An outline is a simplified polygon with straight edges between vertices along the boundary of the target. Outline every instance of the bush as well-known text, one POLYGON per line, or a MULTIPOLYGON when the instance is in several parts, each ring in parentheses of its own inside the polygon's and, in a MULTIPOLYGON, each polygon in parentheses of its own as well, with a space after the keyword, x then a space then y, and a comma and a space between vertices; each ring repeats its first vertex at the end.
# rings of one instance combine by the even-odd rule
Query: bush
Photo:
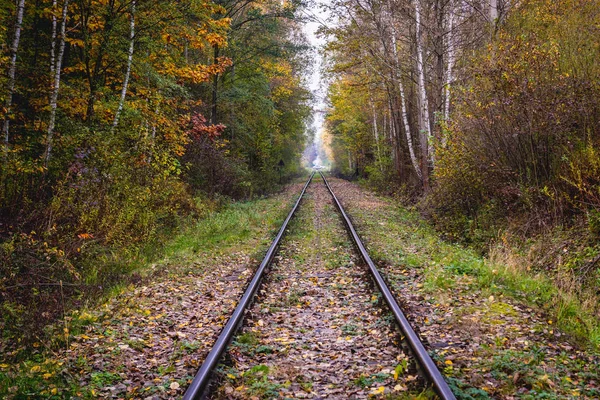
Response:
POLYGON ((478 224, 477 229, 497 228, 497 224, 482 225, 480 215, 491 215, 487 220, 504 216, 516 222, 527 232, 544 228, 553 223, 567 221, 572 214, 600 208, 598 148, 600 144, 600 67, 596 61, 599 40, 591 18, 600 24, 600 16, 592 3, 565 0, 561 1, 526 1, 520 4, 485 52, 474 59, 469 75, 474 78, 457 95, 458 101, 453 121, 448 128, 448 146, 439 150, 434 175, 435 186, 428 204, 444 229, 450 229, 456 236, 469 235, 475 230, 469 224, 478 224))

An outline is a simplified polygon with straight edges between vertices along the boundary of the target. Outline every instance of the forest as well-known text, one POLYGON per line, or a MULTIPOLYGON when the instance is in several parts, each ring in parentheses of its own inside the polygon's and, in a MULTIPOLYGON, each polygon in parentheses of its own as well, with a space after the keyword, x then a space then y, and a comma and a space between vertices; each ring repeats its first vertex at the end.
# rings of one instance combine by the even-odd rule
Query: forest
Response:
POLYGON ((328 157, 342 176, 364 179, 372 188, 396 195, 415 205, 447 239, 470 246, 503 262, 516 264, 517 273, 549 275, 566 297, 579 298, 591 319, 597 319, 600 279, 600 131, 598 124, 600 117, 600 2, 587 0, 531 1, 414 0, 352 1, 334 2, 334 12, 340 23, 322 31, 330 37, 326 50, 328 63, 330 107, 326 117, 328 157))
POLYGON ((306 89, 302 72, 309 62, 309 47, 301 35, 297 15, 300 3, 268 1, 198 1, 165 2, 156 0, 6 1, 0 3, 1 80, 2 158, 0 174, 0 291, 2 323, 24 333, 39 330, 63 311, 63 302, 78 304, 119 282, 147 257, 153 247, 190 218, 199 218, 230 199, 248 198, 266 193, 283 178, 298 173, 309 119, 310 92, 306 89))
MULTIPOLYGON (((159 321, 168 301, 191 303, 191 286, 206 284, 214 291, 225 278, 232 289, 202 299, 224 314, 195 316, 197 325, 217 331, 225 317, 225 305, 242 292, 235 282, 245 280, 220 276, 221 270, 234 275, 260 258, 301 178, 321 162, 342 192, 376 262, 402 283, 415 278, 414 290, 436 307, 450 307, 445 291, 459 290, 463 299, 486 305, 483 321, 495 312, 510 319, 523 312, 538 324, 555 325, 565 334, 539 327, 554 349, 600 349, 600 0, 0 0, 0 354, 0 396, 38 393, 57 398, 118 397, 113 390, 127 373, 92 370, 87 361, 99 356, 82 342, 110 337, 106 358, 122 356, 120 351, 150 351, 128 336, 115 348, 112 336, 142 320, 159 321), (319 23, 320 47, 306 33, 307 22, 319 23), (499 298, 505 295, 547 314, 540 316, 499 298), (313 82, 316 72, 325 100, 320 104, 313 82), (119 296, 134 296, 112 309, 119 296), (150 301, 153 306, 134 308, 137 301, 150 301), (553 344, 568 335, 571 344, 553 344), (83 356, 67 362, 81 347, 83 356)), ((600 396, 596 375, 585 369, 599 359, 577 353, 563 363, 570 379, 555 386, 564 370, 542 371, 543 362, 518 371, 512 363, 521 358, 534 361, 538 347, 517 354, 508 333, 494 331, 480 359, 495 363, 469 369, 443 352, 432 351, 453 389, 467 399, 512 398, 513 391, 537 392, 600 396), (491 371, 485 379, 472 372, 480 367, 491 371)), ((334 226, 334 214, 322 189, 312 187, 307 201, 315 214, 291 236, 298 241, 318 237, 306 246, 289 247, 299 260, 313 260, 315 253, 332 264, 341 262, 332 252, 343 248, 344 274, 353 274, 353 247, 318 231, 323 219, 334 226)), ((289 387, 314 395, 306 380, 267 386, 270 376, 259 364, 243 372, 222 369, 220 398, 280 398, 289 387)), ((165 397, 179 395, 200 361, 186 361, 186 379, 175 380, 176 364, 128 381, 122 398, 140 398, 144 390, 165 397)), ((190 341, 181 314, 171 317, 149 343, 162 335, 175 343, 180 359, 209 344, 190 341)), ((230 361, 251 348, 252 356, 278 353, 251 336, 268 322, 259 319, 247 339, 236 339, 230 361)), ((378 374, 353 377, 366 399, 390 393, 390 388, 375 393, 378 374)), ((342 342, 381 328, 376 320, 368 330, 343 324, 342 342)), ((303 292, 279 293, 294 311, 312 289, 306 284, 303 292)), ((383 375, 394 382, 411 368, 399 363, 383 375)), ((409 292, 407 304, 420 308, 409 292)), ((501 329, 495 321, 484 329, 501 329)), ((273 298, 269 310, 281 306, 273 298)))

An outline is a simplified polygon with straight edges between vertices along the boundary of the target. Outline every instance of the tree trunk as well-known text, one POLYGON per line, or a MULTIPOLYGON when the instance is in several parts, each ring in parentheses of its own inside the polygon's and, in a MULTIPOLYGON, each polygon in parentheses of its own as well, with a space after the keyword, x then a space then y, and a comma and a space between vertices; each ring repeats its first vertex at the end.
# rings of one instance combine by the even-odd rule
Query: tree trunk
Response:
POLYGON ((379 165, 381 172, 383 172, 383 166, 381 162, 381 151, 379 137, 379 133, 377 121, 377 113, 372 93, 369 89, 369 97, 372 113, 372 120, 373 130, 376 147, 377 157, 377 161, 379 165))
POLYGON ((423 186, 427 191, 429 184, 428 180, 430 160, 433 165, 433 142, 431 132, 429 113, 429 107, 425 84, 425 67, 423 53, 420 0, 415 0, 416 40, 418 80, 419 120, 419 128, 421 141, 422 159, 423 186))
POLYGON ((401 163, 400 154, 399 147, 400 149, 399 136, 400 136, 398 132, 399 128, 397 120, 396 112, 394 106, 394 102, 392 90, 388 90, 388 103, 390 118, 390 132, 392 140, 392 151, 394 166, 399 175, 401 171, 401 163))
POLYGON ((436 142, 441 138, 438 132, 439 119, 443 119, 444 95, 444 90, 446 71, 446 53, 445 48, 446 14, 448 6, 448 0, 436 0, 434 9, 435 15, 435 37, 434 50, 436 58, 435 63, 435 85, 429 87, 433 89, 433 102, 432 106, 434 110, 433 133, 436 142))
MULTIPOLYGON (((450 105, 450 101, 451 93, 450 88, 454 78, 453 75, 453 71, 455 59, 454 26, 454 7, 452 7, 452 2, 450 2, 451 8, 448 14, 447 53, 448 54, 447 61, 447 66, 445 87, 444 106, 444 120, 449 120, 450 105)), ((444 137, 441 139, 445 141, 444 137)))
POLYGON ((52 7, 52 29, 51 38, 50 61, 50 75, 52 79, 54 76, 54 71, 56 62, 55 57, 56 42, 57 32, 57 19, 56 14, 57 4, 57 0, 53 0, 52 7))
MULTIPOLYGON (((50 100, 50 116, 47 133, 46 144, 46 149, 44 157, 44 166, 47 166, 51 155, 53 138, 56 118, 57 104, 60 86, 62 63, 64 55, 66 34, 67 13, 69 0, 64 0, 62 11, 61 34, 58 56, 56 59, 56 63, 50 70, 54 72, 53 81, 53 88, 50 100)), ((55 37, 53 43, 53 49, 55 46, 55 37)))
POLYGON ((405 135, 407 140, 407 144, 412 165, 419 179, 422 179, 422 173, 415 153, 413 144, 410 124, 408 118, 404 88, 401 77, 400 68, 400 62, 397 50, 397 42, 395 29, 392 28, 392 47, 394 55, 394 62, 396 66, 396 78, 400 94, 401 108, 402 120, 404 125, 405 135))
POLYGON ((130 19, 130 29, 128 57, 127 62, 127 66, 122 89, 118 107, 114 117, 112 128, 113 132, 116 127, 119 121, 120 115, 123 109, 125 100, 130 77, 134 50, 135 26, 135 11, 136 1, 132 0, 131 4, 130 19))
POLYGON ((5 104, 6 114, 3 123, 3 131, 5 147, 5 153, 8 149, 9 141, 9 135, 10 115, 15 87, 16 64, 22 26, 23 17, 25 5, 25 0, 19 0, 17 8, 17 15, 15 25, 13 42, 10 49, 10 61, 8 75, 7 95, 5 104))
POLYGON ((493 25, 495 25, 498 18, 498 4, 497 0, 490 0, 489 4, 490 6, 489 10, 490 14, 490 20, 493 25))

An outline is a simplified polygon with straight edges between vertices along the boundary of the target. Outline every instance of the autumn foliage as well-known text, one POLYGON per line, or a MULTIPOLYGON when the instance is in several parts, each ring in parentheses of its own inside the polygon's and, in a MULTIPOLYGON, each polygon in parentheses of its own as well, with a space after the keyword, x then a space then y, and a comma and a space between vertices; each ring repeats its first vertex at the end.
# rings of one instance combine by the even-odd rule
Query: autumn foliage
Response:
POLYGON ((284 177, 296 173, 304 140, 308 95, 301 77, 306 61, 302 57, 304 47, 294 18, 299 4, 264 1, 236 2, 134 0, 0 1, 0 105, 0 122, 3 126, 0 160, 0 326, 21 328, 31 323, 33 332, 82 298, 92 296, 121 281, 145 254, 145 248, 159 246, 164 237, 187 219, 204 215, 221 195, 243 198, 268 191, 279 178, 277 162, 285 160, 284 177), (282 51, 264 51, 265 42, 268 49, 282 47, 282 51))
POLYGON ((532 232, 561 221, 575 214, 595 213, 600 208, 597 152, 600 145, 600 131, 597 124, 600 119, 600 69, 597 63, 599 46, 597 26, 600 15, 592 2, 562 1, 558 2, 523 2, 499 31, 494 39, 473 61, 467 72, 472 78, 458 93, 454 117, 447 128, 448 146, 438 148, 439 162, 435 171, 436 186, 433 197, 439 220, 458 236, 470 236, 474 229, 488 229, 505 217, 529 216, 517 219, 532 232))

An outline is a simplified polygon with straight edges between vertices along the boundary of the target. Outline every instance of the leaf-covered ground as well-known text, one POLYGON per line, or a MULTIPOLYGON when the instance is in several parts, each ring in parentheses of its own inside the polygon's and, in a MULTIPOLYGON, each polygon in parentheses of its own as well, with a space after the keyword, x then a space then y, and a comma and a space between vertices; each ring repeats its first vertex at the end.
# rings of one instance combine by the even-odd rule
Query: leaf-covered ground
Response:
POLYGON ((399 206, 391 200, 378 197, 354 184, 331 178, 332 187, 350 215, 371 254, 379 263, 407 315, 434 357, 444 361, 444 371, 459 398, 545 399, 600 398, 600 358, 594 350, 585 348, 556 328, 546 304, 536 304, 536 290, 526 283, 526 277, 511 280, 502 266, 493 265, 461 247, 444 242, 423 221, 417 214, 399 206))
POLYGON ((238 301, 257 264, 301 188, 301 182, 289 186, 286 191, 271 198, 234 206, 216 214, 174 239, 167 250, 171 255, 163 262, 150 268, 148 278, 135 287, 128 287, 103 305, 68 316, 58 328, 66 335, 59 348, 52 344, 41 341, 35 345, 28 359, 16 365, 0 361, 0 396, 27 398, 34 395, 53 398, 139 398, 162 399, 180 397, 197 370, 238 301))
MULTIPOLYGON (((121 291, 105 304, 69 315, 55 328, 57 343, 40 340, 18 364, 4 361, 15 354, 3 354, 0 363, 0 398, 126 398, 163 399, 180 397, 219 333, 302 184, 297 183, 275 197, 233 206, 212 216, 173 240, 166 260, 150 268, 141 283, 121 291)), ((332 187, 351 215, 373 258, 377 260, 411 321, 460 399, 537 399, 600 398, 599 355, 580 346, 560 330, 537 301, 531 285, 521 287, 508 280, 505 271, 462 248, 442 241, 415 213, 398 206, 393 200, 377 197, 353 183, 332 179, 332 187)), ((268 278, 221 367, 214 396, 221 399, 290 398, 403 398, 428 397, 409 357, 404 353, 395 328, 354 251, 322 182, 316 177, 290 228, 268 278)), ((19 345, 3 347, 21 351, 19 345)))
POLYGON ((249 313, 244 327, 229 350, 228 361, 221 366, 221 384, 214 394, 215 399, 300 398, 364 398, 384 394, 391 398, 415 398, 424 390, 408 356, 403 352, 398 340, 398 333, 387 310, 379 305, 379 296, 372 286, 366 269, 361 266, 350 240, 335 209, 330 196, 320 178, 315 177, 281 247, 268 279, 249 313))

